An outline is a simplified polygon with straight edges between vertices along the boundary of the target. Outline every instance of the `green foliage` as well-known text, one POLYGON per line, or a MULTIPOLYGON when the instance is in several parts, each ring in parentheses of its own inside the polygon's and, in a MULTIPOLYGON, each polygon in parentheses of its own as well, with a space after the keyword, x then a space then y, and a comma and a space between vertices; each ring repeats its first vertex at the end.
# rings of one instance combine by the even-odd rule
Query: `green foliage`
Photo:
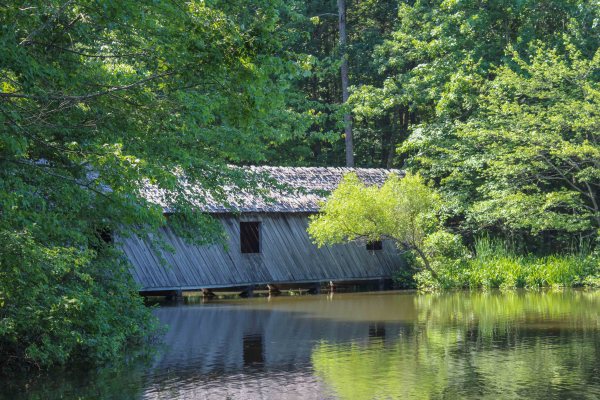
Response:
POLYGON ((228 164, 263 162, 267 145, 282 141, 305 127, 304 116, 289 110, 286 99, 291 80, 301 69, 286 56, 279 14, 287 12, 283 3, 259 0, 248 2, 227 1, 191 2, 85 0, 81 1, 37 0, 0 3, 0 191, 0 298, 0 352, 10 365, 33 363, 43 367, 76 359, 105 360, 121 352, 126 344, 148 336, 151 326, 150 311, 144 308, 113 244, 104 243, 108 232, 144 236, 166 223, 162 209, 143 198, 141 189, 149 183, 172 194, 165 199, 170 210, 177 213, 171 225, 185 238, 203 243, 220 238, 220 231, 212 220, 195 212, 195 205, 204 203, 206 194, 222 199, 222 186, 253 186, 240 173, 224 167, 228 164), (207 193, 194 195, 185 189, 188 184, 200 184, 207 193))
POLYGON ((428 290, 434 288, 445 288, 460 287, 460 283, 464 275, 465 263, 470 255, 467 249, 462 243, 462 239, 459 235, 440 230, 429 235, 425 240, 423 248, 430 260, 432 268, 436 273, 435 277, 428 271, 421 271, 415 275, 416 286, 424 290, 428 290))
POLYGON ((480 103, 478 97, 481 89, 491 77, 495 68, 506 61, 505 50, 509 45, 520 51, 536 40, 542 41, 550 46, 561 44, 561 33, 568 32, 577 36, 577 46, 593 52, 597 47, 599 32, 597 3, 593 1, 566 1, 546 0, 542 1, 498 0, 487 1, 483 7, 479 1, 435 1, 399 2, 397 19, 392 32, 383 35, 384 41, 375 47, 371 57, 374 68, 383 79, 378 85, 363 81, 352 96, 358 120, 387 120, 395 126, 437 123, 458 119, 463 120, 479 109, 480 103))
MULTIPOLYGON (((346 1, 347 45, 343 50, 339 45, 337 6, 335 1, 325 0, 296 1, 286 1, 289 6, 288 12, 282 18, 285 24, 287 44, 293 57, 303 71, 293 79, 294 94, 288 98, 293 109, 310 117, 310 123, 307 130, 297 133, 283 143, 275 143, 270 147, 269 162, 274 164, 297 165, 344 165, 345 159, 344 155, 343 116, 347 109, 341 105, 342 99, 340 69, 342 50, 347 56, 349 67, 349 80, 351 85, 367 84, 378 85, 383 83, 385 76, 378 73, 378 66, 370 56, 392 31, 397 19, 398 2, 377 0, 361 1, 346 1)), ((395 146, 406 132, 403 126, 387 119, 372 123, 366 119, 354 119, 355 152, 357 166, 393 166, 395 146)))
POLYGON ((359 240, 368 241, 391 239, 404 251, 415 251, 423 262, 425 268, 429 269, 427 257, 422 251, 424 241, 428 233, 434 229, 437 224, 435 214, 440 204, 438 194, 425 184, 421 176, 408 174, 402 178, 392 173, 381 187, 367 186, 353 173, 346 174, 340 184, 323 205, 319 214, 311 217, 308 229, 309 234, 319 246, 359 240))
POLYGON ((3 368, 11 368, 24 362, 40 367, 75 359, 79 361, 105 361, 119 357, 124 349, 132 344, 144 342, 155 333, 156 325, 153 318, 144 307, 125 262, 121 261, 111 249, 105 248, 98 251, 78 249, 66 246, 40 246, 29 231, 13 232, 1 231, 0 237, 0 346, 4 359, 3 368))
POLYGON ((597 192, 600 187, 600 148, 597 143, 600 123, 600 51, 590 58, 586 57, 567 41, 566 55, 537 42, 529 60, 511 52, 512 64, 496 69, 497 77, 489 83, 480 98, 481 110, 466 122, 456 121, 440 127, 425 127, 406 144, 404 149, 412 154, 410 165, 440 182, 442 191, 453 206, 454 215, 463 216, 466 223, 465 228, 473 231, 499 228, 508 233, 522 232, 534 236, 546 231, 558 239, 572 237, 573 234, 595 235, 600 223, 597 192))
POLYGON ((267 151, 267 162, 276 165, 336 165, 344 162, 342 134, 343 130, 341 103, 341 89, 339 75, 340 60, 338 47, 336 5, 329 1, 302 1, 292 0, 286 2, 287 7, 282 15, 282 31, 285 31, 284 42, 288 56, 293 59, 299 71, 290 77, 293 90, 287 92, 287 100, 291 109, 306 117, 305 129, 286 135, 282 140, 270 142, 267 151))
MULTIPOLYGON (((406 155, 398 156, 395 151, 420 126, 444 131, 444 124, 457 120, 465 121, 478 112, 483 103, 479 96, 496 74, 496 68, 512 64, 506 49, 512 49, 522 55, 528 55, 532 44, 540 42, 553 49, 564 50, 564 35, 589 59, 597 49, 600 35, 599 8, 596 0, 490 0, 483 3, 476 1, 414 1, 350 0, 346 2, 348 42, 345 51, 348 56, 356 163, 361 166, 393 167, 402 165, 406 155)), ((303 73, 296 76, 293 85, 296 90, 292 107, 311 116, 312 120, 308 130, 300 133, 282 145, 273 145, 272 162, 306 165, 343 165, 343 152, 341 94, 339 64, 341 50, 338 44, 337 9, 335 1, 311 0, 303 2, 290 1, 290 10, 285 21, 289 33, 287 44, 302 67, 303 73)))
POLYGON ((318 245, 332 244, 356 240, 372 241, 384 238, 391 238, 401 245, 421 245, 424 239, 439 201, 437 194, 425 184, 420 176, 409 174, 402 178, 394 174, 390 175, 382 187, 366 186, 353 172, 345 175, 338 187, 322 206, 320 214, 312 216, 308 231, 318 245))
POLYGON ((597 286, 595 282, 600 274, 600 262, 595 254, 583 252, 572 254, 537 256, 532 254, 520 255, 514 251, 504 242, 487 238, 478 239, 475 243, 475 253, 472 255, 462 250, 460 242, 456 241, 451 245, 451 237, 444 241, 431 243, 435 249, 442 248, 441 252, 445 251, 450 255, 434 257, 432 262, 438 275, 437 279, 433 279, 425 272, 419 273, 416 277, 419 288, 426 290, 437 288, 463 288, 484 289, 501 288, 505 289, 518 288, 535 288, 553 286, 559 287, 586 286, 597 286))

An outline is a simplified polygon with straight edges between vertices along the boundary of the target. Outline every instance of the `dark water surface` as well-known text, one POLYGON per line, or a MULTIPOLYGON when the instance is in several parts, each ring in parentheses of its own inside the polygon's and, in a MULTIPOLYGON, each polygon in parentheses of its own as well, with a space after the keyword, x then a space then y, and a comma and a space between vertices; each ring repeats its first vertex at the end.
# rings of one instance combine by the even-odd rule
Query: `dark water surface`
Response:
POLYGON ((107 368, 97 371, 73 371, 31 381, 26 388, 19 379, 0 388, 0 397, 18 398, 185 399, 461 399, 596 399, 600 398, 600 291, 546 291, 497 293, 461 292, 428 295, 394 292, 263 298, 161 307, 155 311, 160 320, 170 326, 163 349, 150 361, 125 368, 107 368))

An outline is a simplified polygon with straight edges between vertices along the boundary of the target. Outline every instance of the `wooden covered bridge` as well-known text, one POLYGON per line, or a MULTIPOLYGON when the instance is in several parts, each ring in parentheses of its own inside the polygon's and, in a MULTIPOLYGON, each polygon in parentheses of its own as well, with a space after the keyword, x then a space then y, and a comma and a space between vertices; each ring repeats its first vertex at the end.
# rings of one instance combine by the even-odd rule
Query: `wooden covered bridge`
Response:
POLYGON ((199 211, 209 213, 220 221, 228 238, 227 246, 217 244, 200 246, 189 244, 175 234, 168 226, 160 229, 159 235, 176 251, 162 253, 166 266, 161 262, 160 257, 148 242, 136 237, 125 238, 121 242, 122 248, 133 266, 132 275, 144 292, 204 290, 233 287, 252 287, 256 285, 277 285, 340 282, 389 279, 402 265, 402 259, 393 242, 353 243, 318 248, 307 235, 308 216, 319 211, 319 205, 332 190, 336 188, 345 173, 354 172, 367 184, 382 184, 389 174, 402 172, 382 169, 255 167, 249 167, 248 172, 266 174, 278 182, 295 190, 282 190, 270 194, 270 201, 251 195, 226 207, 216 203, 205 206, 199 211))

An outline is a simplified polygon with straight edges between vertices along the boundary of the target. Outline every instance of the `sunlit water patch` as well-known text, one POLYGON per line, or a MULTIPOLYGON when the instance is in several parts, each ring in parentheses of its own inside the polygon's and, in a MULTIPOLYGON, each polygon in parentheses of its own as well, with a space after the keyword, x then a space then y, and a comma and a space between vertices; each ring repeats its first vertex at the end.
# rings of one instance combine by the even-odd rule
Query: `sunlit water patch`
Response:
POLYGON ((461 292, 422 295, 413 293, 373 293, 249 299, 202 304, 158 307, 155 312, 159 319, 170 327, 164 339, 164 345, 150 361, 128 368, 62 372, 36 379, 25 377, 8 382, 0 388, 0 397, 19 398, 202 399, 400 399, 410 398, 543 399, 600 399, 600 292, 573 291, 547 292, 461 292))

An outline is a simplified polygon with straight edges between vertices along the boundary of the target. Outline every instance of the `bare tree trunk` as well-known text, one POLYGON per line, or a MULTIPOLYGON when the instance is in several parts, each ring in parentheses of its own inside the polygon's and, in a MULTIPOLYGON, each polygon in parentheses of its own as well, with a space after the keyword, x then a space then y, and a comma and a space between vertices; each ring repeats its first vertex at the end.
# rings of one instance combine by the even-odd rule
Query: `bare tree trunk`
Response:
MULTIPOLYGON (((341 77, 342 87, 342 100, 345 105, 348 99, 348 65, 346 49, 347 38, 346 27, 346 9, 345 0, 337 0, 339 20, 339 44, 342 51, 341 77)), ((348 167, 354 167, 352 121, 351 115, 348 113, 344 115, 345 137, 346 165, 348 167)))

